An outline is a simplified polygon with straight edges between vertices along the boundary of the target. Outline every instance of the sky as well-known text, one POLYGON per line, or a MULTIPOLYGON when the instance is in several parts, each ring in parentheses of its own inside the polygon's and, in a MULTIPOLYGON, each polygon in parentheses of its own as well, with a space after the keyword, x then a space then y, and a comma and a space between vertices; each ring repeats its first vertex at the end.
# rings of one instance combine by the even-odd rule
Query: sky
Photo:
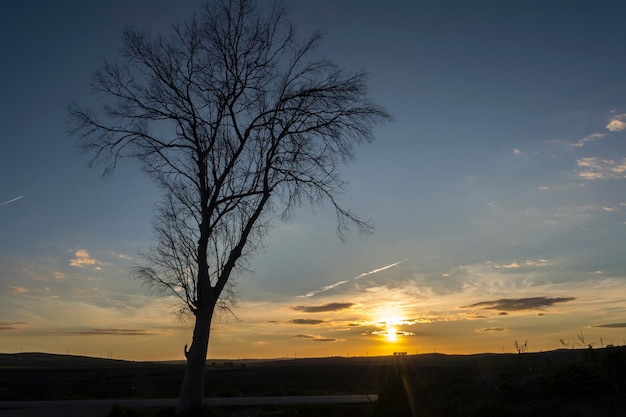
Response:
MULTIPOLYGON (((375 223, 373 235, 351 232, 344 244, 337 238, 334 212, 328 207, 302 207, 288 223, 274 223, 266 249, 252 259, 252 272, 237 279, 238 302, 233 315, 222 315, 213 322, 208 356, 217 359, 388 355, 394 352, 468 354, 484 352, 515 352, 515 344, 527 341, 528 351, 550 350, 566 346, 626 344, 626 55, 624 51, 626 3, 619 1, 373 1, 287 0, 298 35, 305 37, 318 30, 326 34, 320 53, 348 70, 369 72, 370 97, 391 112, 394 121, 375 129, 376 142, 358 148, 356 160, 342 170, 349 189, 341 198, 343 205, 375 223)), ((153 208, 162 196, 150 180, 128 160, 107 180, 90 167, 66 129, 68 103, 90 104, 89 79, 105 60, 117 60, 122 30, 129 25, 167 34, 173 24, 199 11, 202 1, 110 0, 105 2, 12 0, 4 2, 0 22, 0 92, 0 352, 38 351, 138 360, 183 359, 183 345, 191 343, 192 321, 181 322, 172 312, 173 298, 155 296, 130 276, 127 269, 142 262, 138 252, 151 246, 153 208)))

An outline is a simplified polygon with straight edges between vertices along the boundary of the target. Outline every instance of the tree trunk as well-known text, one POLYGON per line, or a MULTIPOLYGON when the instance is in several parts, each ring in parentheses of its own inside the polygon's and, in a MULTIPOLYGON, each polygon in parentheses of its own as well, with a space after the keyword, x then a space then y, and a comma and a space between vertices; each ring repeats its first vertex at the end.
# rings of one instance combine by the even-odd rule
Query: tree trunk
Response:
POLYGON ((209 305, 203 306, 196 313, 192 344, 189 350, 185 352, 187 360, 186 372, 184 377, 176 410, 176 415, 179 416, 189 415, 201 409, 204 393, 204 380, 205 372, 211 321, 215 305, 213 302, 209 305))

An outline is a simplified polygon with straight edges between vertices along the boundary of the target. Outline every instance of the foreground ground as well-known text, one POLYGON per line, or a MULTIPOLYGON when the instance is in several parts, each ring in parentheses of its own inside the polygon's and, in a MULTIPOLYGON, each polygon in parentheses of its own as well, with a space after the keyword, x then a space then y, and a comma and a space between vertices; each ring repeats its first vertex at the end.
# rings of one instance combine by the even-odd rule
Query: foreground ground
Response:
MULTIPOLYGON (((214 407, 207 412, 221 416, 315 416, 421 416, 425 417, 446 416, 586 416, 626 415, 626 347, 612 347, 601 349, 574 350, 514 355, 485 355, 449 356, 437 354, 393 357, 300 359, 279 361, 217 362, 207 369, 207 397, 379 394, 379 400, 373 404, 300 406, 214 407)), ((0 355, 0 400, 104 399, 119 398, 169 398, 177 395, 184 368, 174 364, 125 362, 99 359, 37 354, 0 355)), ((172 414, 171 407, 140 411, 118 406, 110 412, 110 416, 139 415, 167 416, 172 414)))
MULTIPOLYGON (((114 416, 130 414, 155 415, 171 415, 177 403, 177 398, 157 399, 137 399, 65 400, 21 401, 0 401, 0 414, 4 417, 85 417, 114 416)), ((223 414, 232 414, 233 409, 237 411, 247 410, 249 415, 251 410, 255 410, 255 414, 262 410, 277 409, 290 409, 287 407, 314 408, 318 410, 322 407, 331 408, 336 411, 340 408, 357 410, 356 404, 368 404, 377 401, 377 395, 348 395, 346 396, 298 396, 258 397, 219 397, 205 398, 204 402, 205 408, 217 415, 218 409, 223 414)))

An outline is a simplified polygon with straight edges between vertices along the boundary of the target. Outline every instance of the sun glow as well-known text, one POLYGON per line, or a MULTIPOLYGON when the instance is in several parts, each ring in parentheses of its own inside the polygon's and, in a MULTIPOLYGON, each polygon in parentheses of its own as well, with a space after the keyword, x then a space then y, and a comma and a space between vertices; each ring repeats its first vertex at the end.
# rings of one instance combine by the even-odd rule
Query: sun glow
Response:
POLYGON ((395 343, 399 341, 399 336, 407 334, 398 327, 407 324, 407 320, 400 315, 395 311, 386 311, 385 314, 381 314, 376 322, 377 326, 382 329, 377 333, 384 337, 386 342, 391 343, 395 343))
POLYGON ((386 334, 386 338, 388 342, 393 343, 397 342, 398 340, 398 331, 394 325, 389 324, 387 325, 386 334))

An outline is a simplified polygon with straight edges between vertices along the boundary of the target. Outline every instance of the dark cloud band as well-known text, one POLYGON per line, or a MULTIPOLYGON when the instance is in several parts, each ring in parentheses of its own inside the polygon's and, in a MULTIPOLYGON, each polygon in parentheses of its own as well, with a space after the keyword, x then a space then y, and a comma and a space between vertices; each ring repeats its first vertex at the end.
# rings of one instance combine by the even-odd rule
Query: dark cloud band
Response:
POLYGON ((327 304, 314 306, 297 306, 293 307, 294 310, 308 313, 327 312, 338 311, 342 310, 347 309, 355 305, 354 303, 331 303, 327 304))
POLYGON ((490 328, 484 328, 478 329, 475 331, 480 332, 484 332, 488 333, 493 332, 503 332, 507 330, 508 329, 497 327, 494 327, 490 328))
POLYGON ((297 334, 292 336, 294 338, 316 342, 335 342, 342 341, 345 339, 331 338, 321 336, 306 334, 297 334))
POLYGON ((608 323, 604 324, 594 325, 591 327, 598 328, 626 328, 626 323, 608 323))
POLYGON ((4 331, 17 330, 21 328, 22 328, 22 326, 28 324, 24 322, 0 322, 0 331, 4 331))
POLYGON ((501 299, 490 301, 484 301, 460 307, 466 309, 477 308, 487 310, 514 311, 530 310, 541 309, 545 307, 551 306, 557 303, 561 303, 575 300, 575 297, 557 297, 553 298, 549 297, 528 297, 530 298, 508 299, 501 299))
POLYGON ((72 331, 67 333, 74 335, 93 336, 101 335, 114 336, 149 336, 158 335, 157 333, 149 332, 148 330, 132 329, 88 329, 90 330, 78 331, 72 331))
POLYGON ((324 323, 324 320, 308 319, 294 319, 289 321, 290 323, 295 324, 314 325, 324 323))

